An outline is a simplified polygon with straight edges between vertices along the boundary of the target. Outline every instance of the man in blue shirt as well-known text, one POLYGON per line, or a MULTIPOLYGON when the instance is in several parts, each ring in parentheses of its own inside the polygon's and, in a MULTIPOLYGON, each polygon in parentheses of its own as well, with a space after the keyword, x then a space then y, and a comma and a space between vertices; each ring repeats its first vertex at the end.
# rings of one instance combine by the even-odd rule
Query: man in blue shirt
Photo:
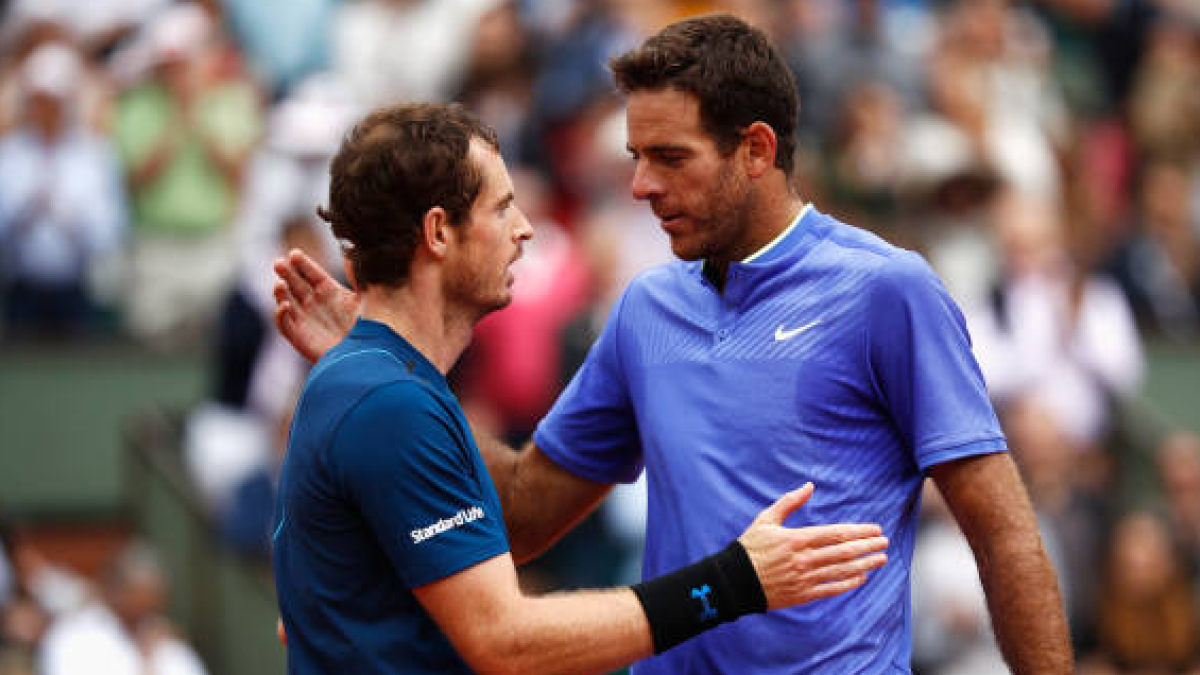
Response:
MULTIPOLYGON (((645 468, 650 489, 645 574, 652 575, 714 551, 785 484, 812 480, 817 494, 797 522, 879 521, 895 545, 891 563, 860 590, 834 599, 744 620, 637 665, 637 674, 908 673, 911 641, 909 571, 922 479, 931 475, 975 551, 999 646, 1016 673, 1070 673, 1072 658, 1060 596, 1025 492, 988 399, 961 315, 935 275, 919 257, 819 213, 797 195, 792 178, 798 99, 790 73, 762 33, 729 16, 708 16, 672 24, 611 64, 618 86, 627 96, 628 147, 637 162, 631 191, 657 214, 680 262, 650 271, 633 282, 615 306, 601 337, 528 446, 518 453, 484 442, 484 455, 500 495, 515 556, 537 554, 580 519, 619 481, 631 481, 645 468)), ((302 352, 314 358, 343 330, 355 300, 300 255, 278 264, 278 326, 302 352)))
POLYGON ((785 491, 785 496, 742 524, 735 542, 716 554, 698 557, 674 573, 625 589, 530 597, 520 591, 495 488, 461 410, 443 377, 467 345, 475 322, 511 301, 512 265, 533 230, 518 208, 494 133, 459 106, 407 105, 376 110, 350 132, 332 163, 329 209, 320 211, 346 248, 347 272, 362 295, 362 315, 347 336, 316 364, 298 401, 280 481, 273 538, 274 566, 291 673, 596 673, 620 667, 741 616, 835 595, 862 586, 867 572, 884 564, 886 542, 877 525, 832 525, 791 529, 781 523, 813 494, 811 485, 785 491))

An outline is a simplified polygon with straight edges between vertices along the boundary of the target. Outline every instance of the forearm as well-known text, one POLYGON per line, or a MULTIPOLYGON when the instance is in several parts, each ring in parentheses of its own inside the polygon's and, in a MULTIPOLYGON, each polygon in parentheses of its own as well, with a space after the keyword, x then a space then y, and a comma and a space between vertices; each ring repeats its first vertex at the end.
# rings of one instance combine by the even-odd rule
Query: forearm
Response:
POLYGON ((1041 674, 1059 674, 1073 672, 1073 659, 1062 601, 1053 570, 1038 538, 1014 537, 995 546, 987 555, 976 554, 997 641, 1013 672, 1018 675, 1041 674))
POLYGON ((653 647, 650 629, 644 612, 634 593, 627 588, 613 590, 560 593, 537 597, 528 597, 504 610, 504 616, 496 616, 491 623, 500 634, 478 644, 489 644, 488 652, 465 656, 470 664, 484 675, 536 673, 550 675, 579 675, 610 672, 652 655, 653 647))
POLYGON ((1015 468, 1006 454, 958 461, 958 470, 935 473, 939 485, 973 549, 988 604, 997 641, 1012 671, 1018 675, 1072 673, 1073 659, 1063 605, 1055 574, 1043 547, 1033 509, 1015 468))
POLYGON ((489 434, 473 428, 475 437, 501 501, 512 555, 518 564, 528 562, 545 551, 596 507, 611 487, 582 479, 570 474, 547 458, 530 442, 518 452, 489 434))

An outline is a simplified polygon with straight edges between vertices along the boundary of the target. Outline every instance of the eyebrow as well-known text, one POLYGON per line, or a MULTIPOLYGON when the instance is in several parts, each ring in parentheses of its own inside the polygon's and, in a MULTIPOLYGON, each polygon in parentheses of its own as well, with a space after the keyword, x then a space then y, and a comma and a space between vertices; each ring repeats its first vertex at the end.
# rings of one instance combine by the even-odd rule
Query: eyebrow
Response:
MULTIPOLYGON (((686 152, 691 151, 689 147, 684 145, 662 144, 646 146, 642 151, 644 153, 656 153, 660 154, 674 152, 686 152)), ((626 148, 629 153, 635 155, 639 154, 637 150, 632 146, 627 144, 626 148)))
POLYGON ((515 200, 515 193, 511 190, 504 195, 495 202, 495 207, 499 207, 507 205, 515 200))

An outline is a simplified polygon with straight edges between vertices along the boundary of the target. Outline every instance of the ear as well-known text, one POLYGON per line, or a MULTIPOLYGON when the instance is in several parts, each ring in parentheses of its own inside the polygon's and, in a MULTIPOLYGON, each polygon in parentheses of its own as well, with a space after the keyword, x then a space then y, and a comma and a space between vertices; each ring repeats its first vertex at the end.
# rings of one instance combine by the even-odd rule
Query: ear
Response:
POLYGON ((422 246, 429 254, 438 259, 444 258, 448 252, 449 241, 452 236, 450 219, 444 208, 439 206, 432 208, 424 214, 422 225, 422 246))
POLYGON ((353 265, 349 257, 343 255, 343 268, 348 282, 351 288, 355 293, 360 292, 357 283, 353 265))
POLYGON ((743 135, 742 147, 745 151, 745 164, 748 175, 752 178, 759 178, 775 167, 775 161, 777 149, 777 138, 775 133, 769 125, 759 120, 747 127, 743 135))

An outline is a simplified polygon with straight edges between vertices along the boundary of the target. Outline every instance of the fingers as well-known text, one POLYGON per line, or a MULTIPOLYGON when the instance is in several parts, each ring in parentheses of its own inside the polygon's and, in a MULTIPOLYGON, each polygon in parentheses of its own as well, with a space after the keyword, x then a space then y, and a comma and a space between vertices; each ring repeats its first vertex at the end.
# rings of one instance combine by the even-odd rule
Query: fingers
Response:
POLYGON ((273 268, 280 281, 276 284, 275 295, 277 304, 280 300, 280 282, 287 295, 300 304, 306 303, 314 295, 313 284, 299 271, 298 259, 308 260, 307 256, 294 249, 287 258, 277 259, 274 263, 273 268))
POLYGON ((796 531, 799 536, 798 543, 810 548, 827 546, 880 536, 882 531, 879 525, 871 523, 848 524, 820 525, 800 528, 796 531))
POLYGON ((888 558, 886 553, 877 553, 834 564, 825 565, 814 570, 807 575, 807 580, 815 586, 838 581, 852 577, 863 575, 886 564, 888 558))
POLYGON ((812 588, 807 595, 806 601, 822 599, 835 596, 855 589, 863 585, 867 580, 867 574, 858 574, 845 579, 821 584, 812 588))
POLYGON ((326 271, 306 254, 298 249, 292 249, 288 255, 288 261, 300 277, 311 287, 316 288, 333 280, 326 271))
POLYGON ((814 491, 814 486, 810 481, 799 488, 788 492, 783 495, 775 502, 761 512, 755 520, 754 524, 764 524, 781 525, 797 509, 809 500, 814 491))
POLYGON ((886 536, 874 536, 869 538, 854 540, 808 550, 809 562, 815 566, 827 566, 861 558, 868 555, 886 551, 889 542, 886 536))

